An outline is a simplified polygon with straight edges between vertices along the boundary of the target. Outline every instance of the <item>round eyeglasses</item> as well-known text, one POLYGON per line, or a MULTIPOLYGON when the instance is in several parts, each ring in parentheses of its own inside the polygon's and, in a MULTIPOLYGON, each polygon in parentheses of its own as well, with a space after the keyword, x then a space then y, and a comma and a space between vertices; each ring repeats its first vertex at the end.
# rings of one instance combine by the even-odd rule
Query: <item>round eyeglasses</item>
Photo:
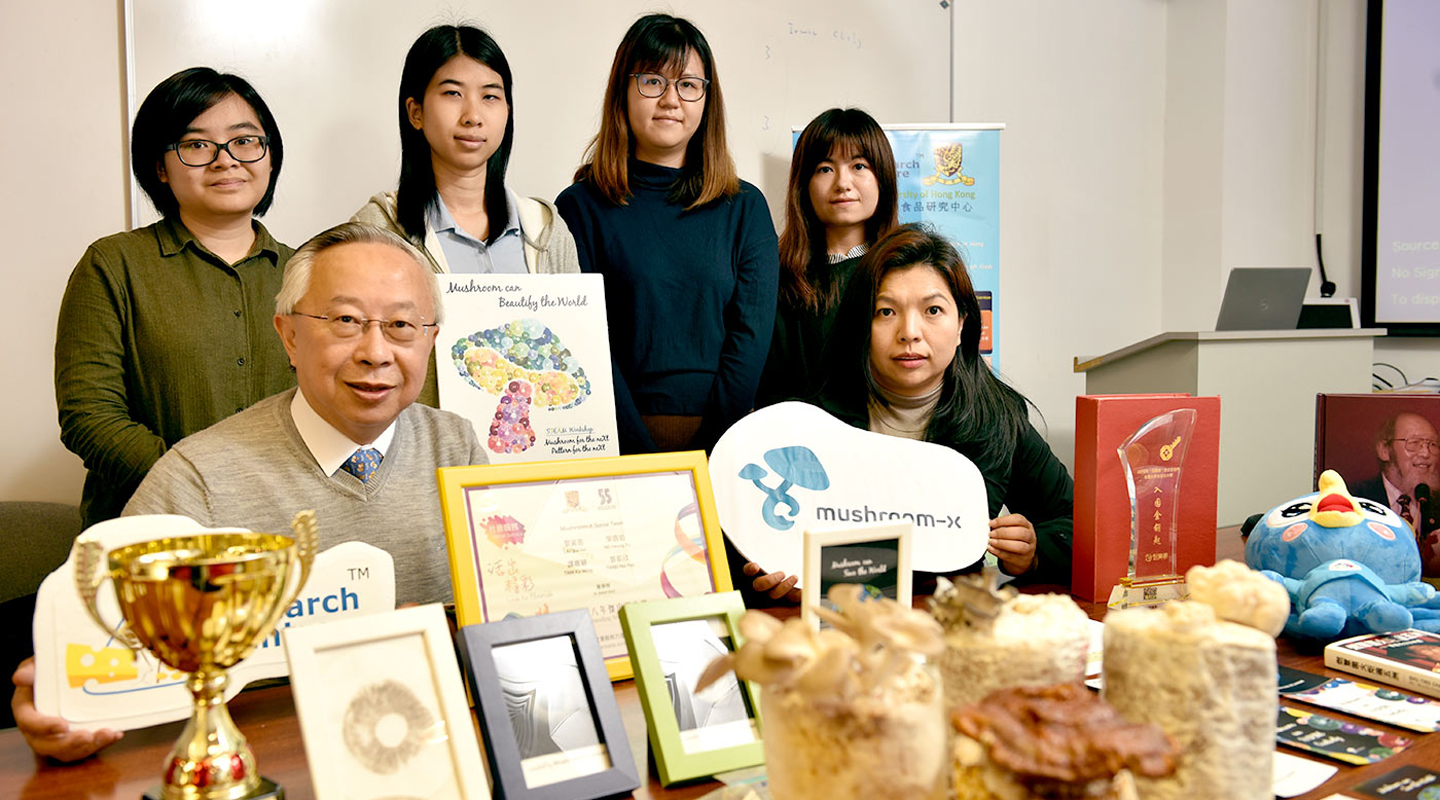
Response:
POLYGON ((663 96, 672 84, 676 87, 677 96, 685 102, 696 102, 703 98, 710 82, 708 79, 686 76, 672 80, 658 73, 635 73, 630 76, 635 79, 637 91, 644 97, 655 98, 663 96))
POLYGON ((167 145, 165 150, 173 150, 184 165, 195 167, 208 166, 217 160, 222 150, 226 152, 236 161, 246 163, 258 161, 266 155, 268 148, 268 136, 247 135, 234 138, 226 142, 222 143, 199 139, 186 140, 167 145))
POLYGON ((421 319, 400 317, 392 319, 379 319, 363 318, 350 314, 338 314, 333 316, 308 314, 301 312, 290 312, 294 316, 301 316, 325 322, 331 335, 337 339, 354 339, 362 335, 371 323, 379 325, 386 339, 397 344, 411 344, 420 337, 421 332, 429 328, 438 327, 438 323, 424 323, 421 319))
POLYGON ((1407 452, 1413 455, 1417 455, 1427 451, 1431 453, 1440 453, 1440 443, 1433 439, 1429 439, 1418 437, 1414 437, 1404 439, 1396 438, 1389 440, 1393 442, 1398 441, 1403 443, 1407 452))

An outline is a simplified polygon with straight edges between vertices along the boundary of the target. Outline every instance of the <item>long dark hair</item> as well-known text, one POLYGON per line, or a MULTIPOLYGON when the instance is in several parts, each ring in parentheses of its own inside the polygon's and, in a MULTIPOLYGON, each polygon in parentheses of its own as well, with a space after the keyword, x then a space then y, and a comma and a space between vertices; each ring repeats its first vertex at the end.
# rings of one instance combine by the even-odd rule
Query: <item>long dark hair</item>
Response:
POLYGON ((889 273, 913 267, 934 269, 945 281, 963 318, 959 347, 945 373, 941 393, 925 433, 925 440, 950 445, 972 460, 985 473, 1008 466, 1027 418, 1026 398, 998 378, 980 355, 981 316, 978 298, 959 254, 947 240, 925 225, 903 225, 874 244, 860 262, 839 306, 830 355, 829 381, 825 392, 864 407, 870 401, 886 404, 870 368, 870 329, 880 285, 889 273))
POLYGON ((684 167, 670 199, 690 209, 740 192, 739 178, 727 147, 723 92, 710 47, 702 32, 688 20, 663 14, 652 14, 639 18, 626 32, 614 58, 603 101, 600 128, 587 147, 583 162, 574 175, 574 182, 590 182, 601 195, 616 205, 625 205, 629 199, 628 166, 634 147, 628 121, 628 89, 634 73, 655 71, 679 73, 693 51, 699 59, 709 83, 704 99, 705 107, 699 126, 688 142, 684 167))
POLYGON ((207 67, 195 67, 175 73, 156 86, 146 97, 137 111, 131 135, 131 167, 137 181, 162 217, 173 218, 178 214, 179 206, 172 190, 157 174, 157 166, 163 159, 167 146, 177 142, 196 118, 232 94, 247 103, 255 113, 268 141, 270 168, 269 182, 265 193, 252 212, 256 216, 262 216, 272 204, 283 162, 284 146, 278 125, 267 105, 250 83, 238 75, 222 73, 207 67))
POLYGON ((810 196, 809 185, 819 164, 837 152, 846 158, 863 157, 868 161, 877 181, 878 195, 875 211, 865 225, 865 241, 871 244, 898 226, 898 196, 893 151, 881 127, 869 114, 858 108, 832 108, 822 113, 809 123, 799 137, 792 156, 786 202, 785 226, 779 238, 781 302, 793 307, 827 311, 839 302, 837 282, 824 280, 829 273, 820 273, 826 263, 826 230, 816 215, 810 196))
POLYGON ((501 77, 508 114, 503 138, 499 147, 487 162, 484 206, 490 223, 487 244, 493 244, 504 231, 504 222, 509 216, 505 185, 505 176, 514 136, 514 108, 511 70, 501 48, 487 32, 472 26, 441 25, 430 28, 418 38, 407 53, 399 86, 398 108, 401 148, 401 165, 397 196, 397 221, 411 239, 423 239, 427 214, 439 203, 431 157, 431 149, 423 131, 410 124, 407 99, 423 103, 425 92, 434 74, 454 57, 465 56, 484 64, 501 77))

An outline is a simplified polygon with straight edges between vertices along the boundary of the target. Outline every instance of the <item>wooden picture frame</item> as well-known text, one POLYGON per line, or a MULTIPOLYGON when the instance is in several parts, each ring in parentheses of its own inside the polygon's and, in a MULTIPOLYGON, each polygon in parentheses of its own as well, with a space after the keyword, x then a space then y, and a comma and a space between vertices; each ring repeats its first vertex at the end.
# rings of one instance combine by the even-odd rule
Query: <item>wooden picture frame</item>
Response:
POLYGON ((911 538, 913 534, 913 523, 897 523, 838 529, 807 530, 804 535, 804 573, 802 583, 802 617, 817 630, 821 622, 813 609, 824 602, 830 585, 847 583, 860 583, 873 587, 878 594, 891 598, 908 608, 912 602, 911 538), (883 581, 863 580, 877 575, 886 575, 883 581), (884 571, 877 573, 875 569, 884 567, 884 571))
POLYGON ((588 611, 576 609, 531 617, 521 617, 461 628, 458 634, 461 656, 484 732, 483 741, 497 798, 508 800, 592 800, 633 791, 641 782, 588 611))
POLYGON ((738 625, 746 609, 739 591, 696 597, 626 604, 620 614, 646 722, 650 746, 662 785, 712 776, 718 773, 764 763, 759 710, 759 689, 751 682, 737 680, 733 674, 698 694, 693 691, 694 682, 712 659, 743 644, 738 625))
POLYGON ((705 455, 697 451, 596 459, 440 468, 438 477, 458 622, 461 627, 513 616, 531 616, 581 607, 590 611, 612 681, 631 677, 633 673, 618 619, 618 610, 628 602, 729 591, 732 586, 705 455))
POLYGON ((444 792, 468 800, 490 800, 471 715, 442 605, 435 604, 336 620, 320 625, 283 629, 294 702, 317 800, 383 795, 434 796, 444 792))

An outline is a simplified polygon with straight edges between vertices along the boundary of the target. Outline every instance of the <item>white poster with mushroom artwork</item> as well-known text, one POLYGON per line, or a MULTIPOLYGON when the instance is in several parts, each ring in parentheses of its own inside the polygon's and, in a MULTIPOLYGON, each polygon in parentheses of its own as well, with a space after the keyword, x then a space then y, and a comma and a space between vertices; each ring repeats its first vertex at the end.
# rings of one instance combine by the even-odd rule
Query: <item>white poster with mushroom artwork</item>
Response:
POLYGON ((470 419, 491 463, 502 463, 619 456, 603 278, 595 274, 533 275, 450 275, 439 275, 446 314, 435 348, 441 407, 470 419))

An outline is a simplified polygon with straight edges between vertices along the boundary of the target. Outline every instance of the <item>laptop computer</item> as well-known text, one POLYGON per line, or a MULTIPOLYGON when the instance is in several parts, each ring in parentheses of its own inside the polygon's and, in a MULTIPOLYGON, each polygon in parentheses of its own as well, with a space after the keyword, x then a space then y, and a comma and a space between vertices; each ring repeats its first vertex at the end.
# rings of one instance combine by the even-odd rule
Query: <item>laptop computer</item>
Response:
POLYGON ((1230 272, 1215 328, 1217 331, 1295 330, 1312 270, 1307 267, 1287 268, 1234 268, 1230 272))

